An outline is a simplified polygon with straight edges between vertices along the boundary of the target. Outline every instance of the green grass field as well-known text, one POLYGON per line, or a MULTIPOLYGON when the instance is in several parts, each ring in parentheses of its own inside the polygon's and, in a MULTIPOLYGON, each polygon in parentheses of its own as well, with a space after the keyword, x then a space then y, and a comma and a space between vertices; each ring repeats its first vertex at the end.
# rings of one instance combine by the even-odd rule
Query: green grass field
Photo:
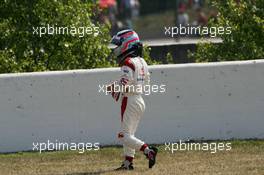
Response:
POLYGON ((157 165, 152 169, 148 169, 147 160, 141 153, 137 152, 134 164, 135 170, 128 172, 116 172, 112 170, 120 165, 122 158, 122 148, 114 147, 101 148, 99 151, 87 151, 82 154, 72 151, 46 152, 41 154, 34 152, 26 152, 10 154, 0 154, 0 175, 14 175, 23 174, 27 175, 54 174, 80 175, 101 174, 132 174, 145 175, 176 174, 187 175, 191 174, 200 175, 208 174, 239 175, 264 175, 264 140, 261 141, 232 141, 232 149, 229 151, 223 151, 213 154, 208 151, 180 151, 172 153, 168 151, 165 151, 165 146, 159 146, 159 153, 157 157, 157 165))

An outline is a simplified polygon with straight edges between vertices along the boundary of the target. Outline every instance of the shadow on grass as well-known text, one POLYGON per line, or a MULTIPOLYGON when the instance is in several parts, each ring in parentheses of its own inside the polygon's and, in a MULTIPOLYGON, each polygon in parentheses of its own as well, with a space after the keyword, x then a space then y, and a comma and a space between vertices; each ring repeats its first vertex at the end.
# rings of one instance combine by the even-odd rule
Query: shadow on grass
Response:
POLYGON ((102 170, 91 172, 83 172, 71 173, 65 175, 100 175, 106 173, 114 172, 117 170, 113 169, 108 169, 110 170, 102 170))

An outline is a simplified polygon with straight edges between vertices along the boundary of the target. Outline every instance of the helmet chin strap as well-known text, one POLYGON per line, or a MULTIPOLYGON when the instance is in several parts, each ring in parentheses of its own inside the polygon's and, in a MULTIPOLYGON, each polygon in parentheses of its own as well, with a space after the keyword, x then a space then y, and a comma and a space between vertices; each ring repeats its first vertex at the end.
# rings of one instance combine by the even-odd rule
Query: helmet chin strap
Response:
MULTIPOLYGON (((142 56, 142 44, 140 43, 137 44, 139 45, 134 45, 134 46, 118 56, 117 57, 118 60, 120 60, 119 63, 119 65, 122 65, 124 60, 129 56, 132 57, 142 56)), ((120 49, 119 47, 118 49, 120 49)))
POLYGON ((119 56, 118 55, 118 59, 121 61, 119 61, 119 65, 122 65, 124 61, 128 56, 135 57, 138 55, 133 55, 134 51, 134 50, 129 51, 131 52, 124 53, 119 56))

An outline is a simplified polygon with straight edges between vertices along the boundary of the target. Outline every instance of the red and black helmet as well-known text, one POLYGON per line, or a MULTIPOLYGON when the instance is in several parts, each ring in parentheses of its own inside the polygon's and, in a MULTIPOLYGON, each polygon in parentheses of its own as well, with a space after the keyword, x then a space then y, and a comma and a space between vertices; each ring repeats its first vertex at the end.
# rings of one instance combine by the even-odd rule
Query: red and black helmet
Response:
POLYGON ((114 48, 114 53, 120 60, 121 61, 125 58, 129 56, 141 56, 142 48, 142 44, 139 38, 137 33, 134 31, 129 29, 127 30, 123 30, 117 33, 111 40, 111 44, 113 44, 117 47, 114 48))

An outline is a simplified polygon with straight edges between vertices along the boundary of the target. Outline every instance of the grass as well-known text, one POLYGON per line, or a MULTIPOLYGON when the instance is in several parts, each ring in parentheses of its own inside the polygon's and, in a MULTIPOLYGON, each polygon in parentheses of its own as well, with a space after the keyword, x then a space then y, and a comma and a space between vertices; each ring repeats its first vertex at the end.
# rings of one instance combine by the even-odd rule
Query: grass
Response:
POLYGON ((0 175, 11 175, 25 174, 29 175, 52 174, 82 175, 97 174, 136 174, 140 175, 179 174, 187 175, 192 174, 204 175, 204 174, 247 175, 264 175, 264 140, 258 141, 246 140, 248 141, 232 141, 232 149, 229 151, 220 151, 214 154, 210 153, 210 151, 179 151, 172 153, 167 150, 165 152, 165 146, 159 146, 160 151, 157 158, 157 165, 152 169, 148 169, 147 160, 142 154, 137 153, 134 163, 136 169, 132 172, 114 172, 113 169, 119 166, 122 159, 122 148, 112 147, 102 148, 98 151, 87 151, 82 154, 72 151, 46 152, 41 154, 34 152, 26 152, 10 154, 0 154, 0 175))

